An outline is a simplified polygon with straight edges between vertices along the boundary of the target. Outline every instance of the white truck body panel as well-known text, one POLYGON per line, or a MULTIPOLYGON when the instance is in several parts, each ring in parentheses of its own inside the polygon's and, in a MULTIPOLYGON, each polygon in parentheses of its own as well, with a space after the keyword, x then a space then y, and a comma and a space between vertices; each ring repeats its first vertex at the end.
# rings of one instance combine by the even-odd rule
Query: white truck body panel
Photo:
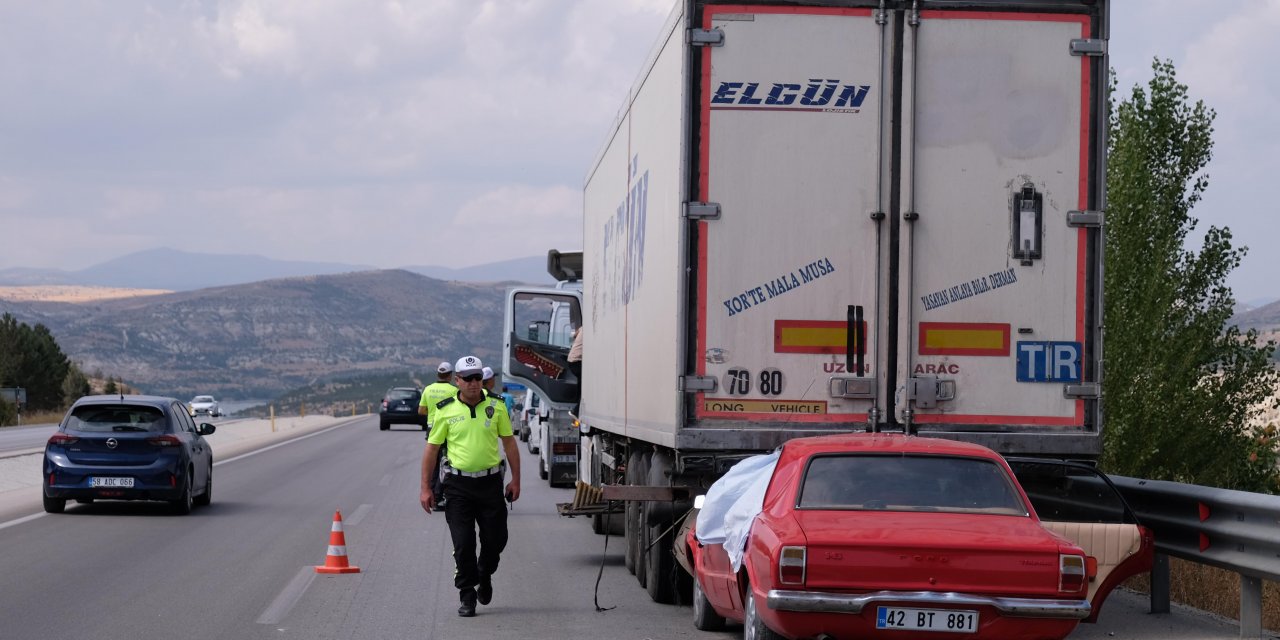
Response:
POLYGON ((926 2, 916 28, 910 11, 891 10, 882 26, 872 1, 781 6, 680 1, 586 180, 584 191, 584 348, 581 418, 588 429, 686 452, 766 450, 791 437, 870 428, 913 431, 977 441, 1007 453, 1096 454, 1100 448, 1101 232, 1088 212, 1103 208, 1106 56, 1075 55, 1073 41, 1105 36, 1106 1, 1035 0, 1013 3, 926 2), (720 216, 694 220, 684 215, 687 203, 716 203, 720 216), (705 31, 724 35, 717 46, 691 46, 685 39, 705 31))
POLYGON ((594 248, 584 256, 586 322, 584 342, 583 377, 592 389, 590 402, 584 402, 584 420, 596 427, 672 447, 684 400, 675 390, 675 380, 683 370, 681 311, 684 274, 682 250, 683 240, 681 211, 685 171, 682 120, 684 57, 683 29, 679 20, 673 20, 643 84, 638 88, 584 189, 584 245, 594 248))

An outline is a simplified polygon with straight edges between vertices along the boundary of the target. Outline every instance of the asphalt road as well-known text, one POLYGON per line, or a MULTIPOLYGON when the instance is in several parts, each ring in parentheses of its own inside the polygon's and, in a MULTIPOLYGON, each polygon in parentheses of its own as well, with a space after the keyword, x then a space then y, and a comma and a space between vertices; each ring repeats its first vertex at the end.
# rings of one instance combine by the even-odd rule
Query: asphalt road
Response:
MULTIPOLYGON (((523 495, 510 513, 511 540, 495 579, 495 600, 472 619, 457 618, 450 544, 443 514, 424 514, 416 501, 423 433, 398 427, 382 433, 371 416, 246 457, 229 459, 215 467, 213 504, 184 517, 169 515, 159 503, 68 505, 67 512, 0 526, 0 610, 6 639, 91 637, 101 640, 180 637, 191 639, 315 638, 582 639, 590 638, 715 640, 740 637, 740 628, 712 634, 693 629, 690 608, 653 604, 623 566, 621 538, 593 535, 587 520, 557 517, 553 503, 570 501, 571 490, 547 488, 531 463, 524 466, 523 495), (313 566, 324 562, 334 510, 343 511, 349 561, 362 569, 357 575, 316 575, 313 566)), ((1122 595, 1109 600, 1100 624, 1081 627, 1071 638, 1236 638, 1235 625, 1183 611, 1161 616, 1146 615, 1141 597, 1122 595)))

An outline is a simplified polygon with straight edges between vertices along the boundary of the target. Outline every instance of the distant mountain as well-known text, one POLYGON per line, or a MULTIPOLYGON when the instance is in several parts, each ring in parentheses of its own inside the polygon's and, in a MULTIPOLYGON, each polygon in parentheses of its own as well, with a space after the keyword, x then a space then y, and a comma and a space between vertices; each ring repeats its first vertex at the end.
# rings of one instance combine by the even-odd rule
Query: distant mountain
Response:
POLYGON ((1280 329, 1280 300, 1242 312, 1238 312, 1231 318, 1230 323, 1238 326, 1243 330, 1253 329, 1266 330, 1273 330, 1280 329))
POLYGON ((46 325, 69 358, 88 371, 114 375, 143 391, 187 397, 200 392, 242 397, 265 397, 314 382, 363 373, 402 372, 428 379, 438 363, 472 353, 495 365, 500 351, 505 284, 445 282, 399 269, 279 279, 160 295, 79 303, 0 301, 0 313, 11 312, 21 323, 46 325))
MULTIPOLYGON (((348 273, 375 269, 367 265, 323 262, 287 261, 246 254, 204 254, 158 247, 116 258, 76 271, 49 269, 13 268, 0 270, 0 286, 59 285, 87 285, 142 289, 160 289, 186 291, 282 278, 348 273)), ((511 281, 535 283, 552 283, 545 269, 546 257, 531 257, 463 268, 424 266, 405 267, 409 271, 437 279, 470 282, 488 282, 511 281)))
POLYGON ((464 268, 452 268, 437 266, 409 266, 404 269, 430 277, 443 280, 454 280, 474 282, 492 282, 511 281, 536 284, 553 284, 554 280, 547 271, 547 259, 545 255, 516 259, 464 268))

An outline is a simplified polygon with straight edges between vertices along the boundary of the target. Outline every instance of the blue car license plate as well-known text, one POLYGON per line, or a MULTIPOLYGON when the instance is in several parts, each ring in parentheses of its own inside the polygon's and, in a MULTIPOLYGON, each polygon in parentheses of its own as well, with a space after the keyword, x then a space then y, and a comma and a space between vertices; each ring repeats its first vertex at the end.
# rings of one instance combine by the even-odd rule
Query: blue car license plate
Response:
POLYGON ((970 633, 975 632, 979 621, 978 612, 970 610, 924 609, 889 607, 878 607, 876 623, 876 629, 897 630, 915 630, 962 633, 970 633))

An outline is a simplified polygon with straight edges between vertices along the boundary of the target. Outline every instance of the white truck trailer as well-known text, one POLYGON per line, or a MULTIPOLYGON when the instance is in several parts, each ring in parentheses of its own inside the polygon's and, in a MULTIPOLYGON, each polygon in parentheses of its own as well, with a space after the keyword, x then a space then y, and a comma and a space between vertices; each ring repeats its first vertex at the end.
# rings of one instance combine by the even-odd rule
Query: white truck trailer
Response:
MULTIPOLYGON (((676 4, 585 181, 581 297, 561 291, 513 290, 511 305, 558 302, 585 325, 583 372, 573 375, 564 348, 522 340, 515 325, 508 326, 506 371, 567 408, 581 401, 580 479, 596 484, 702 488, 744 456, 772 449, 789 438, 850 430, 897 431, 980 442, 1005 454, 1089 458, 1100 452, 1102 223, 1107 115, 1107 0, 841 0, 777 2, 682 0, 676 4)), ((688 492, 671 491, 675 503, 626 503, 627 564, 657 601, 672 601, 684 586, 663 537, 688 492)))

